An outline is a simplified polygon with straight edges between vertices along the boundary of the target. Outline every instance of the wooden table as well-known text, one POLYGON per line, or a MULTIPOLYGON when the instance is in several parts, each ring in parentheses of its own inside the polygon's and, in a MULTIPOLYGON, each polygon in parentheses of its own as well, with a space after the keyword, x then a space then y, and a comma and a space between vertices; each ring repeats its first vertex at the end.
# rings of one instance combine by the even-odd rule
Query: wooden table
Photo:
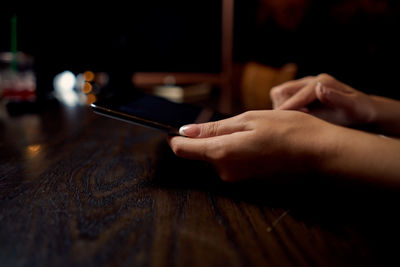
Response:
POLYGON ((176 158, 169 149, 163 133, 98 116, 85 107, 69 108, 61 106, 38 113, 11 117, 3 113, 0 118, 0 266, 307 266, 400 266, 398 256, 399 243, 398 194, 387 190, 353 186, 337 186, 333 183, 325 182, 284 184, 227 184, 220 181, 210 166, 200 162, 194 162, 176 158))

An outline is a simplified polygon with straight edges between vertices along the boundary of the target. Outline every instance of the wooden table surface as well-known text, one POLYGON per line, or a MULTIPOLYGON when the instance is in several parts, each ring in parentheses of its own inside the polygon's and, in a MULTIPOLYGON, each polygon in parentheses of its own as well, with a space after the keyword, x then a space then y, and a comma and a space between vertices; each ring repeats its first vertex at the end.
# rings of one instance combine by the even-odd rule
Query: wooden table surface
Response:
POLYGON ((272 266, 399 266, 399 200, 397 192, 360 186, 340 186, 311 177, 316 182, 273 184, 263 183, 227 184, 220 181, 211 167, 205 164, 176 158, 169 149, 163 133, 98 116, 85 107, 71 108, 60 106, 39 113, 11 117, 3 112, 0 117, 0 266, 272 266))

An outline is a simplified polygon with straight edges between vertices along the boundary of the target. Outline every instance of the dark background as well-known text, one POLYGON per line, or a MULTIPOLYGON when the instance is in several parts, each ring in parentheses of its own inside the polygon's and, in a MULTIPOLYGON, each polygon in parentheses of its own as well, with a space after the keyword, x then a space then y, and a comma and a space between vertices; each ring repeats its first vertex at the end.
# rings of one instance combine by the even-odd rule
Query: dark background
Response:
POLYGON ((112 86, 130 87, 131 74, 137 71, 146 72, 204 72, 219 73, 221 69, 221 3, 217 1, 207 0, 197 4, 186 1, 173 0, 175 1, 141 1, 121 3, 117 1, 93 4, 71 3, 67 2, 56 7, 31 8, 25 7, 19 7, 9 8, 1 18, 1 27, 2 37, 0 51, 6 51, 10 49, 10 21, 13 14, 18 14, 18 50, 34 55, 38 84, 38 93, 52 90, 52 80, 55 75, 65 70, 69 70, 75 73, 83 72, 87 70, 108 72, 111 77, 112 86))
POLYGON ((398 35, 400 27, 400 1, 384 0, 326 0, 322 1, 314 0, 251 0, 249 1, 236 1, 236 18, 235 53, 236 61, 242 62, 253 60, 272 66, 278 67, 288 62, 295 62, 299 67, 298 77, 323 73, 329 73, 357 89, 370 93, 389 96, 399 99, 400 95, 398 83, 398 77, 400 53, 400 39, 398 35))
MULTIPOLYGON (((88 70, 110 72, 112 81, 128 86, 132 72, 138 71, 161 71, 218 72, 222 69, 220 64, 221 26, 220 16, 221 6, 220 1, 207 0, 194 3, 190 1, 153 1, 146 3, 127 2, 123 4, 116 2, 89 4, 66 3, 43 8, 16 6, 2 9, 0 19, 1 34, 0 51, 9 51, 10 21, 12 14, 18 14, 18 50, 34 55, 38 84, 38 93, 43 94, 52 90, 52 79, 58 72, 70 70, 76 73, 88 70)), ((234 59, 236 63, 244 63, 251 60, 275 67, 294 61, 299 67, 298 77, 326 72, 364 92, 400 98, 397 81, 400 42, 398 37, 400 8, 398 1, 382 0, 317 1, 313 0, 236 0, 235 5, 235 28, 234 59)))

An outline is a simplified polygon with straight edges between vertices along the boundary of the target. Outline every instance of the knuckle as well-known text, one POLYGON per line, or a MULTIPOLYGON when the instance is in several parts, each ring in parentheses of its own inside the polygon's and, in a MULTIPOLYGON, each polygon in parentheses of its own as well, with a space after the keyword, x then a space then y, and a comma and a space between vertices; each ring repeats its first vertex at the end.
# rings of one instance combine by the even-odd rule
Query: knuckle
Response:
POLYGON ((320 81, 324 83, 330 82, 334 80, 334 78, 330 75, 326 73, 322 73, 320 74, 316 77, 318 81, 320 81))
POLYGON ((272 88, 271 87, 270 93, 270 97, 273 98, 279 97, 279 96, 281 92, 281 87, 277 86, 272 88))
POLYGON ((218 133, 219 126, 220 122, 218 121, 214 121, 216 122, 211 122, 207 124, 207 127, 203 127, 201 135, 204 136, 216 136, 218 133))
POLYGON ((275 86, 277 87, 273 87, 270 92, 270 96, 273 98, 277 98, 282 96, 286 94, 286 90, 284 89, 287 87, 279 86, 275 86))
POLYGON ((229 156, 228 149, 227 147, 222 145, 223 144, 216 143, 209 147, 212 147, 206 153, 208 158, 209 158, 213 161, 219 164, 223 163, 229 156))
POLYGON ((183 156, 184 152, 184 150, 182 146, 183 145, 181 145, 178 143, 174 143, 172 146, 172 151, 173 151, 175 155, 179 156, 183 156))
POLYGON ((213 156, 213 159, 218 162, 221 162, 225 161, 228 157, 227 149, 225 148, 220 147, 218 150, 216 150, 213 156))
POLYGON ((241 122, 246 122, 252 120, 254 118, 255 114, 256 111, 252 110, 251 111, 247 111, 241 114, 239 119, 240 119, 241 122))

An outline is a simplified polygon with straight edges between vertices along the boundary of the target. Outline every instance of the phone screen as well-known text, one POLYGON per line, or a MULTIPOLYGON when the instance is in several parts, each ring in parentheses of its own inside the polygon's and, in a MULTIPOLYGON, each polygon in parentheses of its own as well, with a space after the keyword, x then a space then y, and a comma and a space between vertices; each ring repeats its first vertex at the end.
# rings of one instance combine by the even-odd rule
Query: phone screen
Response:
POLYGON ((171 134, 177 134, 180 127, 187 124, 195 123, 199 123, 226 118, 227 116, 220 114, 208 109, 193 105, 187 104, 175 103, 157 96, 143 94, 139 94, 135 96, 125 97, 115 97, 96 102, 91 105, 93 111, 99 114, 116 119, 122 120, 127 122, 141 125, 165 131, 171 134))

